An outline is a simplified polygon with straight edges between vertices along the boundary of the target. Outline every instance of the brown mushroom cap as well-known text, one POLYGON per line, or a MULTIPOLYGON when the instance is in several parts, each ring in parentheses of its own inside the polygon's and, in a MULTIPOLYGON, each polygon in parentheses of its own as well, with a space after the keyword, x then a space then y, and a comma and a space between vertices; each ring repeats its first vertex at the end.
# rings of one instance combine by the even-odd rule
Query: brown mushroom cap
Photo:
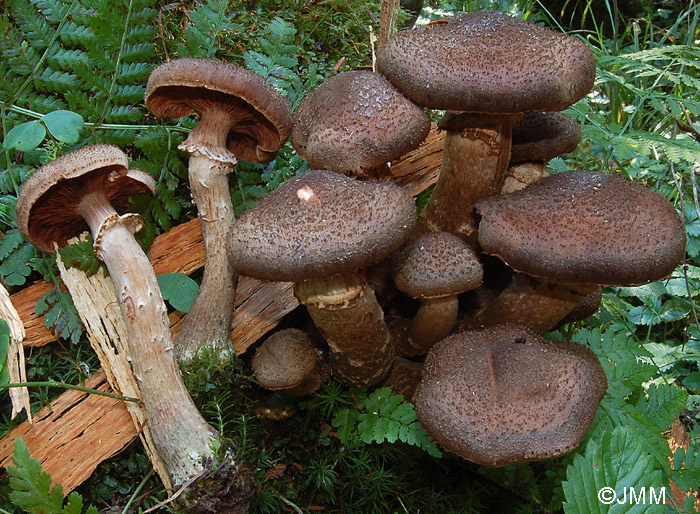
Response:
POLYGON ((333 172, 313 170, 291 178, 237 220, 231 235, 228 248, 235 268, 242 274, 268 280, 294 281, 311 278, 320 278, 365 267, 381 260, 399 247, 409 236, 416 222, 416 209, 413 199, 397 186, 385 183, 361 182, 333 172))
POLYGON ((510 164, 528 161, 547 161, 575 150, 581 139, 581 130, 580 125, 567 115, 557 112, 531 112, 524 115, 522 123, 513 129, 510 164))
POLYGON ((496 467, 521 461, 540 460, 560 456, 577 446, 593 421, 599 402, 605 393, 607 385, 606 377, 595 354, 586 347, 572 342, 545 341, 526 328, 514 325, 501 325, 476 332, 465 332, 446 338, 431 349, 426 360, 422 380, 414 396, 418 418, 430 435, 444 448, 478 464, 496 467))
POLYGON ((572 170, 551 176, 518 192, 491 197, 476 203, 475 208, 482 218, 479 227, 479 243, 485 253, 497 256, 518 271, 555 282, 609 285, 637 285, 660 279, 670 274, 683 257, 685 249, 685 232, 683 223, 675 209, 662 195, 615 175, 605 175, 597 172, 572 170))
POLYGON ((291 389, 303 382, 316 368, 318 361, 318 355, 314 346, 308 337, 303 331, 291 328, 279 331, 267 338, 265 342, 258 348, 251 362, 252 369, 258 382, 262 387, 272 390, 291 389))
POLYGON ((254 162, 269 162, 284 143, 291 132, 292 120, 289 106, 272 85, 253 72, 230 63, 205 58, 184 58, 166 62, 158 67, 151 73, 146 86, 145 101, 148 108, 158 117, 178 118, 188 116, 194 111, 201 115, 213 102, 225 107, 236 120, 227 137, 227 148, 235 157, 254 162))
POLYGON ((422 235, 403 246, 392 258, 392 274, 396 287, 401 291, 415 298, 434 298, 458 294, 479 287, 483 277, 483 269, 474 251, 463 241, 454 235, 444 232, 431 232, 422 235))
POLYGON ((118 212, 129 206, 128 200, 131 195, 155 190, 155 183, 151 177, 139 170, 128 169, 128 158, 119 148, 109 145, 91 145, 68 153, 40 167, 23 183, 18 199, 16 210, 18 227, 26 239, 42 251, 54 252, 54 241, 61 247, 66 245, 69 239, 89 229, 88 225, 77 211, 78 206, 83 198, 90 193, 101 192, 118 212))
POLYGON ((555 111, 564 109, 584 96, 592 89, 596 71, 593 54, 581 40, 494 11, 467 13, 416 29, 401 31, 387 41, 377 52, 377 70, 383 74, 404 94, 419 105, 432 108, 472 112, 515 113, 543 110, 555 111))
POLYGON ((401 156, 419 145, 428 134, 430 127, 430 120, 423 110, 396 90, 386 78, 379 74, 369 71, 347 71, 330 78, 304 97, 295 112, 292 142, 300 157, 308 161, 309 167, 315 169, 330 168, 337 172, 356 171, 379 166, 401 156))

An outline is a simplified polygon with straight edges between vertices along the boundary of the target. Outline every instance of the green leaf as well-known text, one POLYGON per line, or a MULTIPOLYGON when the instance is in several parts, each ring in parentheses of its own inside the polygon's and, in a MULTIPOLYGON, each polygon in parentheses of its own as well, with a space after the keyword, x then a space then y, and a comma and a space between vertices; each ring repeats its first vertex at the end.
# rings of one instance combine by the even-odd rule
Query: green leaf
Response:
POLYGON ((619 425, 611 432, 604 434, 599 442, 593 440, 589 441, 584 455, 577 453, 572 464, 567 469, 566 480, 561 484, 566 500, 563 506, 565 514, 640 513, 654 514, 665 512, 664 505, 656 503, 656 499, 660 498, 663 483, 662 472, 653 465, 653 460, 649 456, 644 445, 636 436, 633 430, 619 425), (638 501, 642 492, 646 495, 644 501, 638 501))
POLYGON ((167 273, 156 276, 160 287, 163 298, 168 301, 176 309, 181 312, 188 313, 199 291, 199 287, 197 283, 186 275, 179 273, 167 273))
POLYGON ((81 130, 84 124, 83 117, 79 114, 71 111, 63 110, 57 110, 44 115, 41 119, 44 123, 51 134, 54 138, 65 143, 73 144, 79 140, 81 130))
POLYGON ((40 462, 31 456, 27 447, 21 437, 17 437, 14 448, 13 466, 8 467, 7 471, 10 478, 9 481, 12 491, 9 496, 12 502, 28 512, 39 514, 61 513, 63 509, 63 489, 61 485, 57 484, 52 487, 52 480, 48 473, 42 472, 40 462))
POLYGON ((6 321, 0 318, 0 384, 7 384, 9 381, 9 374, 6 362, 7 354, 9 350, 10 340, 10 332, 9 327, 6 321))
POLYGON ((359 412, 356 410, 347 408, 339 411, 334 417, 332 421, 333 426, 337 428, 337 434, 340 441, 345 444, 350 440, 355 432, 355 429, 359 412))
POLYGON ((46 135, 46 131, 43 125, 37 119, 14 126, 6 135, 3 142, 4 148, 9 149, 13 148, 19 151, 30 151, 38 147, 41 143, 46 135))

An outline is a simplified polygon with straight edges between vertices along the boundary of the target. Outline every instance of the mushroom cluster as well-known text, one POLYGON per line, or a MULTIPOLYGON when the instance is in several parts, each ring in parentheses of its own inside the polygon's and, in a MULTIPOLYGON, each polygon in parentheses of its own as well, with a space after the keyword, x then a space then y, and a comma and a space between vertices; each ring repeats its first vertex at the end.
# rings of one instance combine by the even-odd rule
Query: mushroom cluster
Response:
MULTIPOLYGON (((583 42, 498 12, 464 13, 444 22, 395 34, 378 50, 378 72, 347 72, 334 76, 303 99, 293 121, 287 103, 272 86, 248 70, 210 59, 180 59, 155 68, 146 86, 146 105, 158 117, 199 116, 199 123, 179 148, 189 153, 189 181, 204 236, 206 263, 200 293, 176 341, 172 342, 165 309, 152 268, 132 235, 141 227, 137 214, 119 215, 130 195, 155 189, 147 174, 129 169, 126 155, 114 146, 95 146, 72 152, 38 169, 24 184, 17 206, 17 222, 26 238, 47 252, 88 228, 94 236, 96 255, 105 262, 118 292, 146 413, 157 447, 176 485, 187 483, 212 456, 213 431, 197 411, 182 384, 176 358, 187 358, 206 345, 230 349, 230 326, 238 275, 294 283, 294 292, 327 345, 332 375, 351 386, 387 385, 415 399, 418 417, 439 445, 487 467, 559 456, 575 447, 587 431, 606 388, 606 377, 594 353, 575 342, 545 342, 540 336, 576 312, 591 313, 600 297, 600 286, 641 284, 668 276, 683 257, 686 233, 677 211, 661 195, 616 176, 574 170, 549 176, 542 162, 575 149, 582 135, 578 126, 560 112, 592 89, 596 63, 583 42), (419 222, 414 200, 390 181, 387 164, 421 143, 430 125, 423 108, 447 110, 439 125, 447 134, 439 180, 419 222), (269 163, 291 133, 295 150, 315 168, 291 178, 235 221, 227 177, 239 159, 269 163), (395 294, 377 295, 367 279, 369 267, 381 263, 392 277, 395 294), (469 297, 485 299, 477 308, 467 308, 469 297)), ((312 393, 324 378, 317 348, 301 330, 287 329, 274 334, 259 346, 251 364, 260 386, 294 396, 312 393)), ((249 484, 242 480, 230 488, 240 505, 246 504, 249 484)))
POLYGON ((397 138, 387 110, 415 112, 415 106, 447 110, 438 127, 447 132, 439 180, 413 233, 407 215, 396 229, 384 215, 389 204, 374 207, 361 193, 350 193, 357 203, 347 203, 335 194, 350 188, 352 180, 314 171, 299 175, 243 216, 234 227, 229 250, 239 271, 266 279, 294 281, 296 293, 330 346, 333 375, 351 385, 390 384, 411 396, 417 384, 417 370, 424 366, 423 377, 414 397, 420 421, 443 447, 488 467, 559 456, 577 445, 589 427, 606 387, 605 374, 593 352, 573 342, 551 343, 538 337, 564 320, 592 314, 600 301, 601 285, 637 285, 666 277, 682 259, 686 237, 677 211, 660 195, 619 177, 574 170, 549 176, 545 162, 574 150, 581 139, 581 128, 561 111, 586 95, 594 87, 595 65, 592 53, 582 41, 497 12, 468 13, 389 37, 377 51, 377 72, 349 72, 332 77, 301 101, 292 135, 295 148, 315 168, 324 167, 365 180, 386 180, 390 177, 377 166, 411 149, 397 138), (363 218, 378 219, 398 237, 384 250, 368 253, 356 246, 356 238, 378 238, 363 218), (399 293, 387 294, 383 276, 376 280, 387 303, 381 306, 364 278, 366 267, 383 260, 399 293), (376 97, 378 114, 370 114, 371 98, 376 97))

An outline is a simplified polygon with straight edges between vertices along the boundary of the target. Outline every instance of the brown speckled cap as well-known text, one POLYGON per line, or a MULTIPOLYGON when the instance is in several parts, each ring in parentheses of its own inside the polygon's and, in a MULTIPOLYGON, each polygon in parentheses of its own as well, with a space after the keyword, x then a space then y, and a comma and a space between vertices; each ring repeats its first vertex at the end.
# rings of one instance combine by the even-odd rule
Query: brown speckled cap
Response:
POLYGON ((290 178, 269 196, 259 202, 237 220, 229 240, 229 251, 235 268, 242 274, 261 279, 283 281, 296 281, 309 278, 320 278, 365 267, 381 260, 397 249, 408 238, 416 222, 416 209, 413 199, 397 186, 385 183, 361 182, 337 173, 313 170, 290 178))
POLYGON ((467 13, 416 29, 401 31, 387 41, 377 52, 377 70, 383 74, 404 94, 419 105, 437 109, 472 112, 503 113, 518 113, 539 110, 560 111, 584 96, 592 89, 596 71, 594 58, 589 48, 581 40, 493 11, 467 13))
POLYGON ((339 172, 355 172, 367 168, 374 168, 399 157, 418 146, 428 134, 430 127, 430 120, 423 110, 400 93, 380 74, 369 71, 347 71, 330 78, 304 97, 295 112, 292 142, 300 157, 308 161, 310 168, 318 169, 329 168, 339 172))
POLYGON ((670 274, 683 258, 685 247, 684 225, 675 209, 662 195, 615 175, 605 175, 597 172, 572 170, 551 176, 518 192, 488 198, 474 204, 482 218, 479 227, 479 242, 484 252, 498 257, 518 271, 555 282, 609 285, 637 285, 660 279, 670 274))
POLYGON ((526 328, 514 325, 501 325, 479 331, 465 332, 448 337, 434 346, 426 358, 422 380, 414 396, 418 418, 429 434, 444 448, 466 459, 485 466, 498 467, 516 462, 547 459, 563 455, 578 445, 594 418, 599 403, 607 389, 606 377, 595 354, 586 347, 572 342, 545 341, 526 328))
POLYGON ((271 84, 253 72, 230 63, 205 58, 184 58, 167 62, 159 66, 151 74, 146 85, 145 104, 157 117, 176 118, 188 116, 194 111, 200 114, 212 103, 223 104, 236 120, 227 137, 226 145, 229 151, 238 158, 254 162, 269 162, 284 143, 291 132, 292 122, 291 113, 287 103, 271 84))
POLYGON ((252 369, 258 382, 262 387, 272 390, 291 389, 303 382, 316 368, 318 361, 318 355, 315 348, 306 334, 300 330, 292 328, 279 331, 269 337, 265 341, 257 350, 251 362, 252 369))
POLYGON ((155 192, 155 183, 150 176, 140 170, 128 169, 128 157, 117 147, 109 145, 91 145, 68 153, 38 168, 22 185, 16 207, 18 227, 26 239, 42 251, 54 252, 54 241, 61 247, 66 245, 69 239, 89 229, 88 225, 77 211, 77 207, 85 195, 98 191, 104 194, 117 211, 123 211, 129 205, 128 197, 136 193, 155 192))
POLYGON ((401 291, 415 298, 434 298, 458 294, 479 287, 483 277, 483 269, 474 251, 463 241, 454 235, 444 232, 430 232, 420 236, 402 247, 392 258, 392 274, 396 287, 401 291))
POLYGON ((517 127, 513 129, 510 164, 528 161, 547 161, 575 150, 581 139, 581 130, 580 125, 567 115, 557 112, 531 112, 524 115, 522 123, 517 127))

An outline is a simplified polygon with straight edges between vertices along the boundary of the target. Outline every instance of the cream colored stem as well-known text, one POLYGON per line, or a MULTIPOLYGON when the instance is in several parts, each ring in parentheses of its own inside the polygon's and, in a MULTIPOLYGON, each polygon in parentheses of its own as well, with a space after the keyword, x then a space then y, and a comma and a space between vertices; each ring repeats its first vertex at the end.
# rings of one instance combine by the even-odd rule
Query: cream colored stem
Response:
POLYGON ((230 196, 227 175, 232 170, 232 166, 212 161, 208 157, 192 155, 189 162, 190 189, 198 210, 198 215, 205 245, 205 267, 199 293, 178 334, 175 343, 176 359, 181 360, 188 360, 202 347, 206 346, 224 352, 233 352, 230 334, 230 328, 234 307, 235 293, 238 276, 230 261, 226 247, 226 243, 234 222, 233 207, 230 196))
POLYGON ((449 335, 457 320, 458 308, 458 297, 455 295, 441 298, 425 299, 421 300, 421 306, 411 322, 409 330, 409 340, 411 344, 417 351, 416 355, 424 355, 436 343, 449 335))
POLYGON ((449 124, 441 121, 441 128, 447 129, 442 167, 436 186, 427 204, 421 214, 420 225, 422 231, 444 231, 458 236, 474 248, 478 248, 477 237, 478 223, 472 204, 479 200, 499 192, 504 180, 510 155, 513 115, 479 115, 463 114, 458 116, 451 115, 449 124))
POLYGON ((394 346, 384 319, 384 314, 372 290, 367 284, 364 278, 356 275, 347 275, 325 280, 321 279, 294 284, 295 293, 300 302, 305 305, 316 326, 327 341, 331 352, 331 364, 334 376, 352 386, 372 385, 380 381, 390 370, 394 357, 394 346))
POLYGON ((120 302, 120 306, 126 325, 133 370, 140 389, 147 420, 155 446, 175 485, 182 485, 203 469, 203 459, 214 457, 211 446, 215 437, 215 432, 202 417, 187 392, 173 354, 167 313, 153 269, 133 235, 140 226, 135 215, 120 217, 99 194, 91 194, 82 203, 78 210, 93 229, 97 252, 107 266, 120 302))

